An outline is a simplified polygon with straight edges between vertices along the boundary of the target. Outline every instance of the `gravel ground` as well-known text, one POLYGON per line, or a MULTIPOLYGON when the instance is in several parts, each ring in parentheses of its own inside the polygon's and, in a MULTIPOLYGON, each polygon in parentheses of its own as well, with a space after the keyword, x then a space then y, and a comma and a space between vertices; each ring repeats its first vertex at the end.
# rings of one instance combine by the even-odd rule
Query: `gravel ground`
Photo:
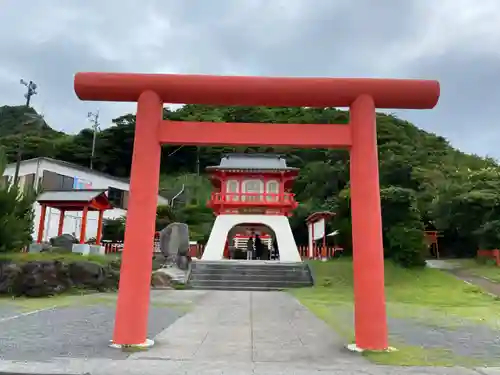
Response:
MULTIPOLYGON (((15 316, 17 312, 8 306, 0 305, 0 360, 14 360, 45 361, 59 357, 125 359, 128 354, 116 349, 108 348, 113 330, 115 309, 112 303, 107 302, 99 304, 63 307, 41 311, 34 314, 6 320, 10 316, 15 316)), ((187 312, 187 308, 179 308, 175 305, 185 306, 199 298, 200 294, 193 294, 177 291, 153 291, 149 317, 148 337, 152 338, 170 325, 187 312)))
POLYGON ((19 309, 9 305, 3 304, 0 301, 0 322, 3 320, 9 319, 10 317, 14 315, 19 314, 19 309))
MULTIPOLYGON (((469 359, 476 361, 482 361, 491 365, 500 365, 500 331, 494 329, 482 324, 473 324, 469 322, 462 321, 460 326, 456 325, 449 327, 440 326, 427 322, 417 321, 411 318, 402 318, 388 317, 388 325, 390 340, 396 347, 401 344, 429 348, 443 349, 464 360, 469 359)), ((337 312, 337 316, 347 325, 353 330, 354 324, 352 311, 347 311, 344 309, 337 312)), ((433 312, 428 312, 430 317, 433 312)))
POLYGON ((389 328, 391 337, 406 344, 416 346, 424 346, 427 348, 437 348, 449 350, 455 355, 461 357, 487 361, 488 363, 495 362, 500 364, 500 332, 483 325, 470 325, 449 329, 445 328, 425 326, 414 322, 408 319, 399 319, 391 318, 389 321, 389 328))

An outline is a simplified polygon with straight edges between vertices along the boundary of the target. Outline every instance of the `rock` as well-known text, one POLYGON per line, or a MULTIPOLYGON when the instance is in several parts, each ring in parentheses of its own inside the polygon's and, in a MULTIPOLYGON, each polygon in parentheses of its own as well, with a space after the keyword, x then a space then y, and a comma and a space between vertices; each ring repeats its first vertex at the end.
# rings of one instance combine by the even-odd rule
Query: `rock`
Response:
POLYGON ((164 265, 165 265, 167 261, 165 256, 161 253, 156 253, 153 255, 152 270, 155 271, 159 269, 164 265))
POLYGON ((38 297, 49 296, 59 294, 69 289, 72 284, 68 271, 68 267, 60 261, 35 261, 26 263, 21 266, 21 274, 17 277, 13 287, 13 290, 16 295, 25 295, 31 297, 38 297))
POLYGON ((106 288, 107 282, 107 276, 104 267, 99 264, 94 262, 84 261, 77 261, 69 264, 69 274, 71 279, 76 286, 83 287, 89 287, 94 288, 100 290, 106 288))
POLYGON ((78 239, 72 235, 70 234, 63 234, 60 236, 52 237, 50 240, 50 244, 54 247, 61 248, 67 250, 71 253, 73 245, 79 243, 78 239))
POLYGON ((12 294, 15 288, 17 280, 22 273, 22 270, 20 266, 10 261, 0 261, 0 294, 12 294))
POLYGON ((186 223, 176 223, 178 222, 170 224, 160 232, 160 249, 166 259, 166 264, 180 268, 184 271, 188 270, 190 261, 189 252, 189 229, 186 223))
POLYGON ((159 278, 161 277, 168 278, 170 283, 170 285, 179 284, 186 284, 187 280, 187 273, 184 271, 175 266, 168 266, 170 267, 165 267, 158 270, 154 272, 155 278, 159 278))
POLYGON ((152 273, 151 282, 151 287, 155 288, 166 289, 171 289, 172 287, 172 282, 171 277, 167 274, 163 272, 154 272, 152 273))
POLYGON ((5 294, 17 296, 40 297, 56 295, 65 292, 73 286, 96 289, 102 291, 118 288, 120 272, 120 261, 112 262, 105 266, 89 261, 78 261, 67 264, 63 262, 55 260, 45 260, 43 261, 33 261, 25 263, 17 264, 12 261, 0 261, 0 294, 5 294))

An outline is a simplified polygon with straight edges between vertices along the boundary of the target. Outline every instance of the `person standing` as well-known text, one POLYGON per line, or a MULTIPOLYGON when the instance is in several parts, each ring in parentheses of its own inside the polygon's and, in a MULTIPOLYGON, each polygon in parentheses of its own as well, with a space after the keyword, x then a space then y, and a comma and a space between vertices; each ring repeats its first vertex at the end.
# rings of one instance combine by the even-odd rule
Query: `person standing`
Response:
POLYGON ((254 242, 256 257, 256 259, 261 259, 263 251, 263 244, 261 239, 259 235, 257 234, 256 233, 254 242))
POLYGON ((247 260, 251 260, 255 255, 255 245, 253 235, 253 233, 252 233, 247 242, 246 247, 247 256, 247 260))

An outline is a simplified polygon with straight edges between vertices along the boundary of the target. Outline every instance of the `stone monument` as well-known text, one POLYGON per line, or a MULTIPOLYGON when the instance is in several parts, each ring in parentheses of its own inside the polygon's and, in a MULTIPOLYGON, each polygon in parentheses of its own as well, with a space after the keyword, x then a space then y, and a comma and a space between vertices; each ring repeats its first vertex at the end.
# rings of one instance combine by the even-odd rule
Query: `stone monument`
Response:
POLYGON ((191 260, 189 256, 189 229, 187 224, 175 222, 170 224, 160 232, 160 249, 165 258, 165 263, 161 269, 155 271, 168 275, 172 281, 172 282, 185 284, 187 280, 187 272, 188 272, 191 260))

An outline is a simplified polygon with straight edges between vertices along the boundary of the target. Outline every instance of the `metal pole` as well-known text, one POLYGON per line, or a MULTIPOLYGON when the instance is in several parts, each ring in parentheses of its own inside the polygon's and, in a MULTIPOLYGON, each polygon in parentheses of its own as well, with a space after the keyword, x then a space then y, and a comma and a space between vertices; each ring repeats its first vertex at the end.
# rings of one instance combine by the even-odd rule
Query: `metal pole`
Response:
MULTIPOLYGON (((14 187, 15 185, 17 188, 19 176, 24 146, 24 137, 21 137, 19 142, 17 156, 15 172, 14 177, 14 187)), ((29 108, 30 104, 31 97, 37 94, 37 84, 32 81, 27 82, 21 79, 19 83, 27 87, 27 91, 24 95, 26 99, 26 107, 29 108)), ((27 114, 27 110, 25 113, 27 114)), ((29 123, 30 121, 26 122, 29 123)))
POLYGON ((196 158, 196 172, 199 177, 200 174, 200 147, 197 147, 196 158))
POLYGON ((93 169, 93 160, 94 158, 96 141, 97 133, 99 130, 99 110, 98 110, 94 113, 90 112, 88 113, 88 117, 92 123, 93 135, 92 148, 91 152, 90 165, 90 169, 93 169))

